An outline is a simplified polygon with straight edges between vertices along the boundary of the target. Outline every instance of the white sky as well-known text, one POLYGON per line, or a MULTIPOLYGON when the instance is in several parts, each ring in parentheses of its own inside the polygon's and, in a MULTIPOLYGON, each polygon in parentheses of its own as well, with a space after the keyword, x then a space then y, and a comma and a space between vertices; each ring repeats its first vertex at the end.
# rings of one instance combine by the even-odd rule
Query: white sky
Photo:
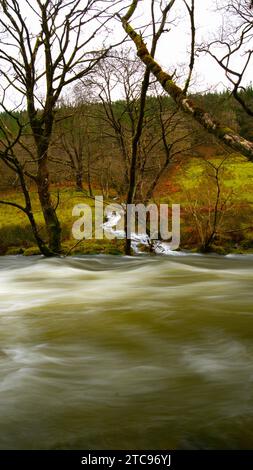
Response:
MULTIPOLYGON (((190 29, 189 20, 182 0, 176 0, 175 5, 172 10, 175 23, 170 26, 170 32, 163 35, 158 48, 156 58, 166 71, 173 72, 176 68, 180 73, 182 65, 187 66, 189 62, 190 34, 190 29)), ((224 74, 217 64, 210 58, 202 54, 196 61, 193 86, 191 90, 206 91, 211 88, 222 90, 227 84, 224 74)), ((221 14, 216 9, 216 0, 196 0, 196 7, 197 43, 213 38, 217 32, 222 22, 221 14)), ((139 31, 141 26, 150 22, 150 10, 151 0, 142 0, 131 23, 139 31)), ((111 32, 109 36, 109 41, 116 42, 122 37, 123 30, 120 22, 115 20, 111 25, 111 32)), ((27 26, 35 32, 35 28, 34 15, 29 11, 25 9, 22 12, 27 19, 27 26)), ((12 108, 20 102, 16 92, 9 90, 9 94, 6 101, 7 104, 12 103, 12 108)), ((94 42, 92 48, 99 48, 103 42, 105 37, 101 32, 94 42)), ((26 5, 24 0, 19 1, 20 6, 26 5)), ((247 76, 245 81, 249 82, 251 77, 247 76)), ((130 0, 125 0, 125 4, 128 5, 130 0)), ((0 75, 0 84, 3 80, 0 75)), ((132 44, 134 51, 136 47, 132 44)), ((91 44, 88 46, 91 51, 91 44)), ((240 58, 237 65, 239 66, 240 58)))
MULTIPOLYGON (((177 64, 180 72, 180 64, 188 65, 189 61, 190 35, 190 30, 189 19, 185 13, 185 8, 183 5, 183 0, 176 0, 173 12, 175 11, 176 20, 175 27, 171 26, 171 31, 167 34, 165 34, 160 42, 156 57, 159 63, 168 71, 173 72, 177 64)), ((196 43, 199 44, 204 41, 213 40, 224 20, 222 17, 221 12, 217 10, 216 0, 195 0, 196 43)), ((223 72, 213 59, 206 55, 202 54, 196 59, 195 66, 194 82, 192 89, 202 91, 208 90, 209 88, 221 90, 229 84, 223 72)), ((142 11, 142 17, 138 18, 140 23, 143 18, 150 20, 150 0, 142 0, 142 6, 138 11, 142 11)), ((237 63, 235 63, 235 67, 240 69, 241 58, 237 56, 237 63)), ((252 77, 249 72, 245 77, 245 82, 249 83, 252 77)))

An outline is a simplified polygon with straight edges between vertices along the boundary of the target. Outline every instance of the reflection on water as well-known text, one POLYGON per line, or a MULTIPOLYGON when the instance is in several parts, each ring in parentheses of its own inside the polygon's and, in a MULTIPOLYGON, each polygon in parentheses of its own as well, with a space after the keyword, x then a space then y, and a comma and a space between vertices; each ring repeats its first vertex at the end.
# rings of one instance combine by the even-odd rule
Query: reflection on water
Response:
POLYGON ((93 256, 73 259, 24 259, 20 257, 0 257, 0 449, 109 449, 115 448, 130 449, 173 448, 179 449, 226 448, 253 448, 253 329, 252 256, 232 258, 191 256, 165 258, 144 256, 135 258, 93 256))

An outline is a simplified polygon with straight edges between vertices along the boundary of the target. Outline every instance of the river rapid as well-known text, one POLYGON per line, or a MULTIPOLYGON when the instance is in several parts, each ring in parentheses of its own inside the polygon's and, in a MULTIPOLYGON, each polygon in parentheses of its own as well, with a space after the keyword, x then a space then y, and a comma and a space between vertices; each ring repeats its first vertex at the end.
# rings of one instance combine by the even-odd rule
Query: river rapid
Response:
POLYGON ((253 448, 253 256, 224 257, 191 255, 179 256, 155 256, 141 255, 133 258, 106 256, 88 256, 58 259, 28 258, 9 256, 0 259, 0 449, 227 449, 253 448))

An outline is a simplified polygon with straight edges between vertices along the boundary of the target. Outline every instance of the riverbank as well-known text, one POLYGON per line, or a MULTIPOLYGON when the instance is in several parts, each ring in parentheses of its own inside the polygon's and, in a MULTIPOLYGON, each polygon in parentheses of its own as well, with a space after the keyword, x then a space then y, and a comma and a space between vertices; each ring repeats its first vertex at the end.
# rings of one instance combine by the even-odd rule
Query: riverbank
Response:
MULTIPOLYGON (((69 244, 63 243, 63 255, 66 256, 89 255, 111 255, 124 256, 124 241, 115 239, 110 241, 106 240, 101 241, 85 240, 77 246, 69 244)), ((194 248, 190 250, 179 249, 173 252, 176 255, 184 254, 185 255, 197 254, 208 255, 213 254, 222 256, 233 255, 248 255, 253 254, 253 248, 244 249, 242 248, 236 248, 229 250, 219 246, 210 248, 209 253, 205 253, 200 249, 194 248)), ((24 249, 20 247, 12 247, 7 249, 5 253, 0 254, 1 257, 6 256, 13 256, 20 255, 26 257, 41 255, 39 249, 35 246, 31 246, 31 247, 24 249)), ((139 256, 143 253, 159 256, 169 255, 172 253, 165 252, 155 253, 150 249, 145 246, 139 246, 139 256)), ((138 254, 133 251, 133 256, 138 254)))
MULTIPOLYGON (((187 252, 202 252, 203 241, 212 225, 214 216, 213 207, 215 199, 215 188, 211 186, 207 193, 207 184, 205 172, 205 163, 196 159, 191 159, 181 168, 175 169, 169 181, 162 181, 153 201, 158 205, 165 202, 170 208, 173 203, 181 204, 181 240, 180 249, 187 252)), ((220 202, 221 206, 217 215, 217 235, 207 250, 222 255, 231 254, 245 254, 253 252, 252 198, 249 186, 249 178, 253 177, 252 172, 253 165, 238 157, 228 164, 224 176, 223 198, 220 202)), ((63 253, 68 255, 89 254, 101 254, 124 255, 124 243, 122 239, 85 240, 79 243, 72 237, 72 226, 76 219, 72 215, 73 207, 78 204, 88 204, 94 215, 94 199, 87 196, 86 192, 78 192, 68 187, 62 187, 52 186, 52 195, 56 206, 58 203, 57 212, 62 228, 62 239, 63 253)), ((21 254, 27 256, 39 254, 32 232, 25 214, 14 207, 0 205, 0 255, 14 255, 21 254)), ((37 195, 35 190, 30 189, 33 210, 42 238, 47 239, 42 215, 37 195)), ((0 198, 23 205, 23 194, 17 190, 10 190, 1 194, 0 198)), ((149 246, 139 246, 140 250, 146 252, 151 251, 149 246)), ((115 195, 112 194, 109 202, 113 202, 115 195)), ((214 165, 218 163, 220 159, 214 158, 214 165)))

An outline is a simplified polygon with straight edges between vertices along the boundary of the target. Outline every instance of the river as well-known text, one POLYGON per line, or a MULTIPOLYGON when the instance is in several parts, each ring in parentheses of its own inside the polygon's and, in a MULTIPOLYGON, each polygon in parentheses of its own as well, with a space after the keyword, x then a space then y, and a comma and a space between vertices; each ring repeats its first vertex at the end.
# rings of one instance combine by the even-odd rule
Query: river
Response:
POLYGON ((56 259, 4 257, 0 259, 0 449, 232 449, 253 448, 253 256, 226 257, 189 255, 168 257, 143 255, 132 258, 107 256, 90 256, 56 259))

